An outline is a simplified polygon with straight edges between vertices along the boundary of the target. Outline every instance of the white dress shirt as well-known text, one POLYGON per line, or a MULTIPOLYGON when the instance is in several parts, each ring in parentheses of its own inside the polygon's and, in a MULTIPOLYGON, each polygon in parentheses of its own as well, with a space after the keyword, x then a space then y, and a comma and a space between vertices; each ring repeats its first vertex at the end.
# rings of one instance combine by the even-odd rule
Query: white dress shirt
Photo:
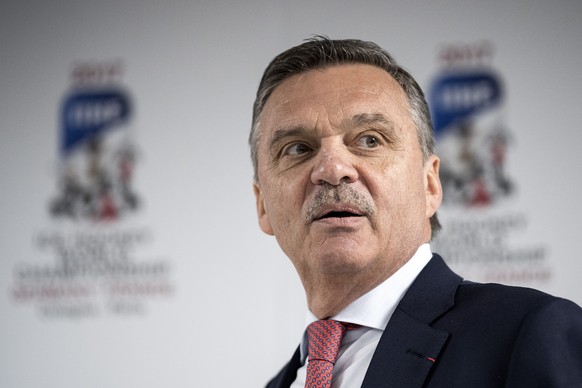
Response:
MULTIPOLYGON (((352 388, 361 386, 376 347, 386 326, 398 304, 412 283, 431 258, 432 254, 429 244, 422 244, 411 259, 395 273, 378 286, 354 301, 338 314, 330 319, 362 325, 361 327, 346 332, 342 341, 338 357, 334 367, 332 383, 333 388, 352 388)), ((307 364, 307 337, 305 333, 300 346, 302 367, 298 369, 297 377, 290 388, 304 388, 305 384, 307 364)), ((318 319, 308 310, 307 325, 318 319)))

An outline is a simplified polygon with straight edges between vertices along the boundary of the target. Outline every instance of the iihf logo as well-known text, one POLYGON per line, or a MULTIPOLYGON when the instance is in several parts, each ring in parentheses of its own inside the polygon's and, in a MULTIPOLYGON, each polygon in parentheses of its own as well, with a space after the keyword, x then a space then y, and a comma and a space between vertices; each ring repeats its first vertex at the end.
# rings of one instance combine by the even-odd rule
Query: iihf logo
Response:
POLYGON ((441 177, 446 202, 473 206, 487 206, 512 193, 513 185, 506 173, 506 155, 511 136, 504 122, 504 91, 502 78, 489 66, 493 53, 492 46, 486 43, 471 45, 446 46, 441 52, 442 70, 433 83, 430 89, 429 101, 437 143, 437 153, 441 158, 441 177))
POLYGON ((50 203, 50 212, 55 216, 76 219, 105 220, 114 220, 138 208, 139 200, 133 190, 132 185, 136 154, 130 127, 133 112, 130 94, 118 84, 122 66, 117 63, 86 63, 77 65, 72 72, 73 87, 64 98, 60 113, 60 132, 58 186, 59 195, 50 203))

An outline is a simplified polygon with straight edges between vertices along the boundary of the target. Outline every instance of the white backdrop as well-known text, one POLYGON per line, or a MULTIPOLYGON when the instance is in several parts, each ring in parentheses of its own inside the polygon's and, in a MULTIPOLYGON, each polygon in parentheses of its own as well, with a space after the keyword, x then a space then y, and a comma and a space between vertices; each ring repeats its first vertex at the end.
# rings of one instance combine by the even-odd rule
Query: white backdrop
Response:
MULTIPOLYGON (((438 71, 437 55, 442 45, 487 40, 495 46, 494 65, 506 81, 506 121, 515 139, 507 159, 508 168, 519 190, 499 211, 516 211, 527 215, 527 228, 513 238, 524 244, 542 243, 547 249, 547 263, 551 268, 551 278, 535 286, 582 303, 582 289, 578 280, 582 267, 577 250, 582 216, 579 150, 582 139, 581 95, 582 85, 582 3, 578 1, 445 1, 428 3, 411 1, 214 1, 49 1, 3 1, 0 10, 0 295, 0 386, 17 388, 58 387, 261 387, 291 355, 304 328, 304 293, 292 267, 273 239, 260 233, 257 225, 251 186, 252 172, 246 143, 251 117, 251 107, 261 73, 272 56, 314 34, 373 40, 389 50, 426 88, 438 71), (131 127, 139 150, 134 185, 143 202, 136 214, 100 228, 148 230, 149 240, 137 252, 148 257, 160 257, 169 267, 169 295, 148 297, 139 312, 118 314, 107 311, 84 317, 49 316, 41 311, 37 302, 23 303, 14 297, 13 288, 19 264, 55 262, 52 254, 40 250, 34 239, 42 231, 75 229, 79 223, 51 218, 46 207, 56 194, 60 103, 70 87, 70 74, 76 62, 123 62, 122 84, 132 95, 135 109, 131 127)), ((443 221, 452 216, 443 209, 443 221)))

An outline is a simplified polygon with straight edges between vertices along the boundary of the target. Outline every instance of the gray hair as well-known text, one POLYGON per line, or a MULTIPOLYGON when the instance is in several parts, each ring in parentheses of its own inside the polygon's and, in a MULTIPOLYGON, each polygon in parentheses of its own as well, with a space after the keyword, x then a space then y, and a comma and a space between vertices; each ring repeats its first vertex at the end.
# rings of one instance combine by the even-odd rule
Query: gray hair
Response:
MULTIPOLYGON (((309 70, 320 69, 329 66, 344 64, 367 64, 381 68, 391 75, 402 88, 407 96, 411 116, 416 128, 420 147, 424 163, 434 152, 434 138, 430 112, 422 90, 416 81, 404 68, 400 67, 390 54, 375 43, 353 39, 343 40, 332 40, 324 36, 315 36, 302 44, 291 48, 276 56, 267 67, 260 82, 253 108, 252 125, 249 138, 255 180, 258 179, 258 163, 257 146, 261 131, 259 127, 260 117, 265 104, 275 88, 288 78, 292 76, 309 70)), ((433 238, 441 227, 435 212, 430 220, 433 238)))

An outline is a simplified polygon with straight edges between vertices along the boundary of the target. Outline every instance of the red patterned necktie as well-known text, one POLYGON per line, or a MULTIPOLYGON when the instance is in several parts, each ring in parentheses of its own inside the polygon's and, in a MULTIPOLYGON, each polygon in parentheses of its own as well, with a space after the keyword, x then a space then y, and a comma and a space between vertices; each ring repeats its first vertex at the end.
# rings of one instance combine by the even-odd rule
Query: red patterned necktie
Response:
POLYGON ((310 324, 307 329, 308 341, 308 355, 307 374, 305 388, 331 388, 332 374, 334 366, 339 351, 341 340, 347 328, 341 323, 333 320, 320 320, 310 324))

